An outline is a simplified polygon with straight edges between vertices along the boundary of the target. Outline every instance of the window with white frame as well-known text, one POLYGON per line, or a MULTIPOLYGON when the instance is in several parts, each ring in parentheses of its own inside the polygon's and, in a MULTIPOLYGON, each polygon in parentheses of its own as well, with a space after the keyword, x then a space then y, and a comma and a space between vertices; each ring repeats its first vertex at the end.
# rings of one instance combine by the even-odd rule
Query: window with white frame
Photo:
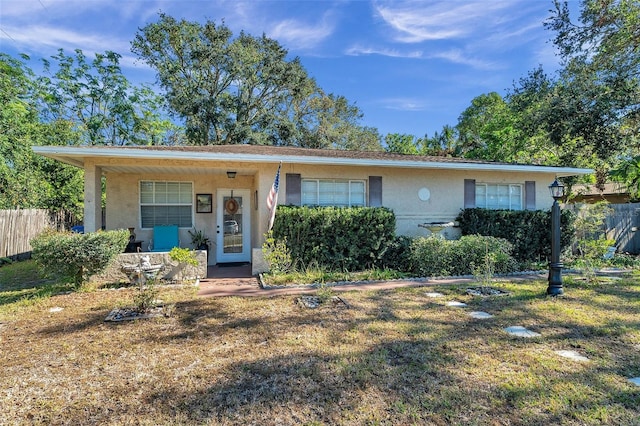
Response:
POLYGON ((361 180, 314 179, 302 179, 301 187, 302 197, 301 201, 303 206, 325 206, 348 207, 362 207, 366 205, 366 201, 365 181, 361 180))
POLYGON ((476 207, 491 209, 523 210, 523 185, 519 184, 506 184, 476 183, 475 188, 476 207))
POLYGON ((176 225, 189 228, 193 226, 193 191, 191 182, 144 181, 140 181, 140 206, 141 228, 151 228, 157 225, 176 225))

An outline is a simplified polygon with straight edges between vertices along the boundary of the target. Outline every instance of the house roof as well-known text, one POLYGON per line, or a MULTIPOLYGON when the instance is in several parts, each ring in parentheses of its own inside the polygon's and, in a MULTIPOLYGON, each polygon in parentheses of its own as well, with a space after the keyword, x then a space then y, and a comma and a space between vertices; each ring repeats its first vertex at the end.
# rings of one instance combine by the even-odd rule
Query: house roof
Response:
POLYGON ((527 172, 532 173, 553 173, 560 177, 594 173, 592 169, 565 167, 557 167, 495 162, 452 157, 406 155, 379 151, 356 151, 315 149, 250 145, 209 145, 207 146, 128 146, 124 147, 104 146, 33 146, 34 152, 82 168, 86 158, 137 159, 149 159, 162 160, 177 159, 199 161, 230 161, 242 163, 275 163, 279 162, 301 164, 332 165, 347 165, 377 167, 458 170, 527 172))

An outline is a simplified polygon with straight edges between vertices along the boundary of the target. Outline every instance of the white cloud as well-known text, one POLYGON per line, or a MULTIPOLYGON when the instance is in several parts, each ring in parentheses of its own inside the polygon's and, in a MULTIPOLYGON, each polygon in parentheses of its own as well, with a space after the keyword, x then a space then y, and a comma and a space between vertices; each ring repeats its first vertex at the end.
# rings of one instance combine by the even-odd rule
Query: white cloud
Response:
POLYGON ((434 53, 428 56, 431 58, 443 59, 453 63, 470 66, 473 68, 481 70, 494 70, 504 68, 498 64, 498 63, 470 57, 466 56, 460 49, 451 49, 451 50, 434 53))
POLYGON ((376 5, 375 9, 378 15, 397 32, 395 38, 398 42, 415 43, 431 40, 440 40, 466 37, 476 32, 478 28, 487 28, 497 21, 496 14, 515 3, 511 2, 482 1, 478 2, 415 2, 390 2, 376 5))
POLYGON ((411 58, 418 59, 423 57, 423 51, 418 51, 402 52, 396 49, 384 48, 363 47, 358 45, 356 45, 346 49, 345 54, 350 56, 373 55, 377 55, 398 58, 411 58))
POLYGON ((277 40, 282 44, 293 49, 306 49, 315 47, 321 43, 333 33, 335 26, 332 19, 326 15, 318 22, 312 24, 293 19, 289 19, 281 21, 273 25, 266 32, 269 37, 277 40))
POLYGON ((47 57, 57 52, 60 48, 64 49, 66 54, 72 54, 75 49, 80 49, 88 57, 92 58, 95 53, 100 53, 110 50, 121 54, 120 63, 122 67, 140 68, 145 66, 133 56, 126 54, 129 50, 129 40, 119 40, 109 37, 105 37, 98 34, 85 34, 53 27, 43 26, 19 27, 3 27, 0 37, 4 42, 15 45, 20 50, 30 54, 37 54, 47 57))
POLYGON ((383 108, 391 110, 408 111, 422 111, 426 109, 427 105, 423 99, 407 98, 388 98, 377 101, 383 108))

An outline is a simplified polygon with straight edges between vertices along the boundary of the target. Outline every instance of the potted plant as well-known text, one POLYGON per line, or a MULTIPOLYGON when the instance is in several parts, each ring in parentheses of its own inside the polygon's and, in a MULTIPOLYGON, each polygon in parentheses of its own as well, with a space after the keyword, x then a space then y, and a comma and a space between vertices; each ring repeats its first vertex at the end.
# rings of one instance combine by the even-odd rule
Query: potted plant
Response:
POLYGON ((191 241, 195 249, 200 250, 205 250, 209 251, 210 247, 210 239, 206 236, 202 230, 198 230, 194 229, 193 231, 188 231, 191 237, 191 241))

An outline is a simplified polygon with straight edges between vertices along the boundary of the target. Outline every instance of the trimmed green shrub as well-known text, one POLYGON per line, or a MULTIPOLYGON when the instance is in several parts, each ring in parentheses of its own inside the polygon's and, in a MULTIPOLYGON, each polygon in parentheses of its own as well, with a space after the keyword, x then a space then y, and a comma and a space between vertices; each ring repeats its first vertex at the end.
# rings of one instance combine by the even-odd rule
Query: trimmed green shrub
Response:
MULTIPOLYGON (((463 209, 457 218, 463 235, 482 235, 503 238, 513 243, 513 257, 521 262, 533 262, 547 260, 550 255, 551 245, 551 211, 537 210, 533 211, 529 210, 517 211, 484 209, 480 208, 463 209)), ((575 214, 564 209, 561 213, 561 250, 569 249, 574 239, 574 228, 575 214)))
POLYGON ((412 262, 411 249, 413 242, 413 238, 408 236, 401 235, 395 237, 393 241, 388 246, 382 257, 382 267, 388 269, 404 272, 411 272, 413 269, 412 262))
POLYGON ((279 206, 273 229, 273 235, 276 239, 284 240, 291 251, 292 260, 302 267, 313 264, 335 270, 356 271, 379 266, 388 247, 395 239, 395 216, 390 209, 364 207, 358 208, 309 207, 279 206))
POLYGON ((67 232, 58 232, 50 230, 44 232, 30 242, 33 249, 32 256, 37 263, 48 273, 55 273, 64 278, 70 279, 77 287, 87 280, 90 276, 104 271, 119 253, 123 252, 129 240, 129 234, 128 230, 102 231, 82 234, 67 232))
POLYGON ((414 239, 411 248, 411 260, 413 267, 413 272, 421 276, 446 276, 469 275, 486 263, 487 255, 491 260, 495 273, 507 273, 517 270, 517 262, 511 255, 513 247, 511 243, 504 239, 492 237, 474 235, 472 236, 464 236, 457 240, 447 240, 435 237, 422 237, 414 239))

